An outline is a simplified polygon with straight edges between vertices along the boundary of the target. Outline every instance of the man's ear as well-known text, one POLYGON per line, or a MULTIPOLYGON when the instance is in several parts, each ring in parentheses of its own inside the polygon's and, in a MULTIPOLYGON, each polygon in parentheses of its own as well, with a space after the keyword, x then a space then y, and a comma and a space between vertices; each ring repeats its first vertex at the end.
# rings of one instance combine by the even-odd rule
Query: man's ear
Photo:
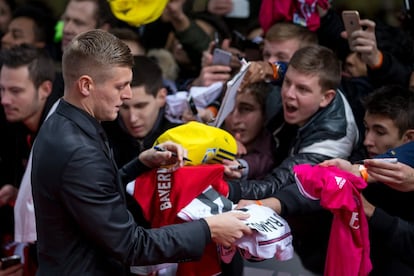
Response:
POLYGON ((90 95, 91 90, 92 90, 94 85, 93 81, 90 76, 86 75, 82 75, 78 80, 77 82, 80 93, 85 97, 90 95))
POLYGON ((53 87, 53 83, 50 81, 48 80, 41 83, 38 89, 39 93, 40 99, 45 100, 48 98, 52 91, 53 87))
POLYGON ((158 90, 156 97, 156 99, 158 103, 159 107, 164 107, 166 103, 167 90, 166 88, 162 88, 158 90))
POLYGON ((330 89, 326 91, 325 92, 319 106, 322 108, 323 108, 330 104, 332 100, 333 100, 336 94, 336 90, 332 89, 330 89))
POLYGON ((414 141, 414 129, 409 129, 404 133, 403 137, 403 141, 406 142, 414 141))

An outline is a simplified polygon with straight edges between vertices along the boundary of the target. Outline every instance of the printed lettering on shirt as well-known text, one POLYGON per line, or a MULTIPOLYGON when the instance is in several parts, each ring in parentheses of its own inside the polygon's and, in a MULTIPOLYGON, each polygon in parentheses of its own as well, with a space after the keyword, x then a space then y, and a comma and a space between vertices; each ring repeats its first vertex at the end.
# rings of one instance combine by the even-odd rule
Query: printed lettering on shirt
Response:
POLYGON ((359 216, 358 212, 352 212, 351 218, 349 224, 350 227, 354 229, 359 229, 360 225, 359 224, 359 216))
POLYGON ((252 228, 262 232, 271 232, 275 230, 278 230, 279 228, 284 226, 284 224, 280 221, 277 218, 273 213, 272 217, 270 217, 266 220, 265 221, 253 222, 249 222, 245 224, 251 228, 252 228))
POLYGON ((172 208, 172 205, 170 200, 171 184, 171 180, 172 176, 171 172, 167 172, 164 170, 159 170, 157 173, 157 184, 158 194, 160 202, 160 211, 172 208))

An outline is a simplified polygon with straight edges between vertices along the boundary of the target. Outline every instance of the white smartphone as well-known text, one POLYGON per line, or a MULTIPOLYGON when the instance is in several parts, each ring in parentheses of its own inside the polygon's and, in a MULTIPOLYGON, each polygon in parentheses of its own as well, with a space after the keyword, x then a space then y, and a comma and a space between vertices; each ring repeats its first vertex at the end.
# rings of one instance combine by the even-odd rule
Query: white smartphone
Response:
POLYGON ((212 62, 214 65, 225 65, 229 66, 231 62, 231 59, 232 55, 230 52, 223 50, 219 48, 215 48, 213 53, 213 57, 212 62))
POLYGON ((398 158, 375 158, 373 159, 378 160, 384 162, 392 163, 396 163, 398 162, 398 158))
POLYGON ((361 29, 359 12, 355 10, 344 10, 342 13, 342 17, 345 29, 347 33, 348 37, 348 42, 349 40, 349 38, 354 31, 359 30, 361 29))
MULTIPOLYGON (((398 158, 375 158, 372 160, 376 160, 384 162, 392 163, 396 163, 398 162, 398 158)), ((368 159, 364 159, 364 160, 355 161, 354 164, 364 164, 364 161, 368 159)))

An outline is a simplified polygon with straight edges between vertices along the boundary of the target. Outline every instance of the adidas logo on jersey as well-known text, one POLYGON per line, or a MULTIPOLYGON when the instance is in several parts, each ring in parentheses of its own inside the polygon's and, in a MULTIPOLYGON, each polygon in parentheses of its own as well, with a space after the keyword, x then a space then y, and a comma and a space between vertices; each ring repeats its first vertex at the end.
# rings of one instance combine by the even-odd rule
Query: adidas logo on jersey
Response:
POLYGON ((340 190, 341 189, 342 189, 346 182, 346 180, 345 179, 341 177, 335 176, 336 183, 340 190))

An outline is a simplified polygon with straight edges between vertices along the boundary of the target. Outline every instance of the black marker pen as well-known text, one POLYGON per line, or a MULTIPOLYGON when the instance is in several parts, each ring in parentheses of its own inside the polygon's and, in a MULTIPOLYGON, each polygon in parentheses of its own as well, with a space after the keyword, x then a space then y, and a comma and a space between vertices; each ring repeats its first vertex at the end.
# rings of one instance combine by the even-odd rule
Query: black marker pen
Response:
MULTIPOLYGON (((153 148, 157 151, 162 152, 164 152, 169 151, 159 146, 154 146, 153 148)), ((172 156, 177 158, 177 154, 174 152, 172 152, 170 151, 172 155, 172 156)), ((192 162, 191 160, 185 157, 183 157, 183 160, 190 162, 192 162)))

